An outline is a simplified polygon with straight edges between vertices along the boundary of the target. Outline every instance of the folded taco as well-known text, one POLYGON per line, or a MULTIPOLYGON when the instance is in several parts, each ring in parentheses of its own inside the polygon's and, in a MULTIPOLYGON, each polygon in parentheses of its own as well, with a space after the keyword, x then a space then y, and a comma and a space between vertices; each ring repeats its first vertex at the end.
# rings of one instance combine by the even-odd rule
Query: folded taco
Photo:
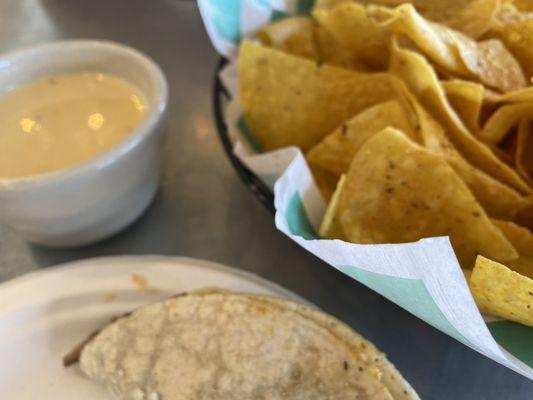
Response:
POLYGON ((278 298, 214 290, 204 290, 184 294, 140 308, 131 313, 116 319, 64 358, 66 365, 78 361, 82 371, 91 378, 102 383, 120 399, 137 400, 240 399, 418 399, 417 394, 396 369, 376 347, 340 321, 314 308, 278 298))

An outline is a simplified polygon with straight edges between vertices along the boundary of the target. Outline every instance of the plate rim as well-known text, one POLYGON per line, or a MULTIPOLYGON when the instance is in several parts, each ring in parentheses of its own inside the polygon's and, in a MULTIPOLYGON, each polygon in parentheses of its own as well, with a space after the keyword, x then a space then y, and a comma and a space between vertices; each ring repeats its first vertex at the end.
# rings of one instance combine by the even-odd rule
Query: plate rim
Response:
POLYGON ((121 255, 116 255, 84 258, 34 270, 0 283, 0 297, 6 288, 11 288, 29 281, 33 281, 37 279, 41 276, 51 275, 88 266, 92 266, 92 264, 106 264, 115 262, 117 260, 143 263, 156 262, 169 262, 176 265, 183 264, 188 264, 194 267, 203 268, 221 272, 239 277, 261 286, 280 296, 284 297, 289 300, 300 302, 304 304, 310 304, 310 302, 292 291, 277 283, 267 279, 255 273, 239 268, 230 266, 219 262, 203 259, 191 257, 175 255, 142 254, 138 255, 132 255, 125 254, 121 255))

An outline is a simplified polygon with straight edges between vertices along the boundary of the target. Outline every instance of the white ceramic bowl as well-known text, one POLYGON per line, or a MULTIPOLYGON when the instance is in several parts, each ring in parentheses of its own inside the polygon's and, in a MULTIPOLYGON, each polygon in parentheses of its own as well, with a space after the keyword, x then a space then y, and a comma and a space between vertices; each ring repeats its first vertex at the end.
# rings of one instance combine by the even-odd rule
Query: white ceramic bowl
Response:
POLYGON ((36 79, 55 74, 79 72, 100 72, 119 76, 136 86, 145 94, 149 107, 148 113, 134 131, 121 142, 106 152, 90 160, 66 169, 33 176, 13 179, 0 179, 0 220, 9 225, 30 241, 45 245, 60 247, 83 245, 98 241, 115 233, 133 222, 149 205, 157 189, 163 138, 163 121, 167 103, 168 91, 166 80, 161 70, 150 58, 131 48, 110 42, 85 40, 55 42, 22 49, 0 56, 0 94, 36 79))

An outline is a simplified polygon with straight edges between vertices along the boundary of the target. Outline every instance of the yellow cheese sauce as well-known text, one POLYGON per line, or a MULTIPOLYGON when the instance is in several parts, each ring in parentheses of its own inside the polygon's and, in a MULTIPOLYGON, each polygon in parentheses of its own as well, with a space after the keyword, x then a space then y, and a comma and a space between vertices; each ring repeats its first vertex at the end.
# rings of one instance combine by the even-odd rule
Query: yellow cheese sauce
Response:
POLYGON ((15 178, 48 172, 73 166, 105 152, 130 134, 142 119, 146 112, 147 104, 144 95, 134 86, 122 79, 109 75, 93 73, 79 73, 53 76, 41 79, 13 90, 0 97, 0 178, 15 178))

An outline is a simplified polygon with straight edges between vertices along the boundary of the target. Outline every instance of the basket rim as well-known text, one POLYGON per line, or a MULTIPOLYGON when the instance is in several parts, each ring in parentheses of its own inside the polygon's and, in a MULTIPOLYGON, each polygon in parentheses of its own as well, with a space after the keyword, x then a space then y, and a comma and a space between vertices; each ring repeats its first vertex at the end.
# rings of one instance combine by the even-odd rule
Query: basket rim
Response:
POLYGON ((268 186, 239 159, 234 153, 233 148, 233 144, 229 136, 229 131, 224 118, 224 102, 229 100, 231 96, 225 87, 220 77, 220 73, 228 63, 227 58, 221 57, 218 62, 215 69, 212 91, 213 111, 216 130, 225 152, 234 169, 241 180, 258 200, 272 213, 275 213, 274 200, 274 195, 268 186))

